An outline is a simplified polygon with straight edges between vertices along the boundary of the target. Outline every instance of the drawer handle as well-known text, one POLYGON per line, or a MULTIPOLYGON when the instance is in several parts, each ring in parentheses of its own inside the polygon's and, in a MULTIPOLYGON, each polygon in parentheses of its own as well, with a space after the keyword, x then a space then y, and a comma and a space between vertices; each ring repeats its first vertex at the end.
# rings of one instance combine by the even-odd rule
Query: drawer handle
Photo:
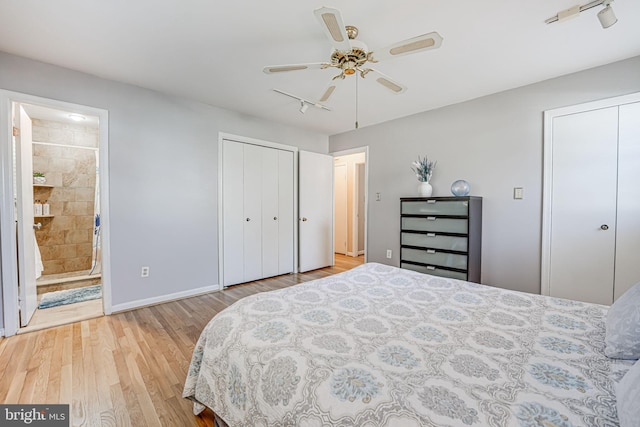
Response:
POLYGON ((426 266, 427 270, 433 270, 437 269, 433 266, 427 266, 427 268, 426 266))
POLYGON ((436 237, 436 234, 434 233, 427 233, 426 236, 429 237, 436 237))
POLYGON ((436 251, 432 249, 428 249, 426 252, 429 254, 435 254, 436 252, 436 251))
POLYGON ((434 204, 438 201, 436 200, 431 199, 426 201, 426 202, 430 204, 434 204))
POLYGON ((430 216, 430 217, 425 218, 430 221, 434 221, 438 218, 434 217, 430 216))

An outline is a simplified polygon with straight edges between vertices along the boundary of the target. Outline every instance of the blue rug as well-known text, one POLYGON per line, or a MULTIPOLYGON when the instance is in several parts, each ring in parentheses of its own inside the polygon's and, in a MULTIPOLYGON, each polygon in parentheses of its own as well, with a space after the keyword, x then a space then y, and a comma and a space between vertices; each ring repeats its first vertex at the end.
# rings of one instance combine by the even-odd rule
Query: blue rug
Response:
POLYGON ((43 294, 38 309, 44 309, 69 304, 87 301, 101 298, 102 293, 101 290, 101 284, 92 286, 66 290, 50 292, 43 294))

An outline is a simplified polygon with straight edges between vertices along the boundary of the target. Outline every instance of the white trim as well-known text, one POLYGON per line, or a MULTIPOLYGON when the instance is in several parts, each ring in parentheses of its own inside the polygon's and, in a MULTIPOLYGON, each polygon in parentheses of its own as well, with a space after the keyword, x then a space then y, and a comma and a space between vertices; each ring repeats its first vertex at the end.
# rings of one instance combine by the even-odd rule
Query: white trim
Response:
POLYGON ((4 329, 0 329, 0 337, 4 337, 5 336, 4 329))
POLYGON ((118 304, 112 306, 112 313, 116 313, 145 307, 169 302, 197 296, 220 290, 220 285, 212 285, 199 288, 149 298, 118 304))
POLYGON ((293 274, 298 272, 298 202, 298 154, 299 148, 294 146, 263 140, 231 134, 223 132, 219 132, 218 139, 218 276, 219 284, 224 284, 224 243, 223 238, 224 234, 223 225, 223 155, 222 151, 223 147, 223 140, 227 140, 293 152, 294 194, 294 229, 293 274))
MULTIPOLYGON (((99 117, 100 191, 101 195, 102 261, 103 308, 105 314, 112 314, 111 301, 110 235, 109 206, 109 167, 108 110, 30 95, 6 90, 0 90, 0 177, 2 192, 5 196, 0 201, 0 227, 4 230, 12 230, 15 226, 15 216, 13 202, 13 168, 11 140, 12 136, 11 107, 12 102, 32 104, 99 117)), ((7 232, 0 235, 0 256, 2 260, 2 280, 4 319, 4 330, 7 336, 15 335, 19 328, 17 253, 16 233, 7 232)))
POLYGON ((364 146, 328 153, 334 157, 344 156, 352 154, 365 153, 365 183, 364 187, 365 195, 365 210, 364 239, 364 261, 366 264, 368 257, 368 231, 369 205, 368 201, 369 187, 369 146, 364 146))
POLYGON ((552 203, 553 161, 552 155, 553 139, 553 120, 558 117, 638 102, 640 101, 640 92, 626 95, 544 111, 543 150, 543 181, 541 255, 541 295, 550 295, 551 236, 552 224, 551 225, 552 203))

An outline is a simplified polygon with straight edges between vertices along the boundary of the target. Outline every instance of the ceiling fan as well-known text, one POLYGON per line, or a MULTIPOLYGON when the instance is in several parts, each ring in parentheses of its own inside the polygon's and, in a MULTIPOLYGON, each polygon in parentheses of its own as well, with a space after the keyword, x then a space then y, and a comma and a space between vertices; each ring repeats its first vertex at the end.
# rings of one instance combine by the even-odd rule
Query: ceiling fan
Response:
POLYGON ((359 73, 362 78, 368 75, 374 76, 375 81, 386 88, 397 94, 403 93, 407 87, 374 69, 369 67, 369 63, 374 63, 391 58, 438 48, 441 46, 443 38, 436 32, 432 32, 395 43, 380 49, 369 51, 367 45, 356 39, 359 31, 355 26, 344 26, 340 11, 333 8, 323 7, 313 11, 333 46, 329 62, 267 66, 262 71, 269 74, 299 70, 337 68, 341 72, 332 79, 320 98, 318 102, 326 102, 334 92, 340 82, 344 80, 347 76, 359 73))

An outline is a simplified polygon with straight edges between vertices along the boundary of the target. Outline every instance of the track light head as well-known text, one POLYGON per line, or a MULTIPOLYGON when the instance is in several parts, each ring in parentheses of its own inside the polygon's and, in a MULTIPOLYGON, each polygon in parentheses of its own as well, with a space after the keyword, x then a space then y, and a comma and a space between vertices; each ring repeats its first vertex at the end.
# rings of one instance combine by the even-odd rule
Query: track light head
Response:
POLYGON ((309 106, 308 104, 303 101, 301 101, 301 106, 299 111, 303 114, 308 110, 309 106))
POLYGON ((601 25, 605 29, 610 27, 617 22, 617 18, 611 6, 612 0, 595 0, 583 5, 578 5, 562 11, 558 12, 558 14, 544 21, 548 24, 555 22, 561 22, 577 16, 582 12, 598 6, 605 6, 597 15, 601 25))
POLYGON ((606 2, 602 4, 606 7, 599 12, 598 12, 597 16, 603 29, 607 29, 613 25, 617 22, 617 18, 611 6, 610 7, 610 2, 606 2))

